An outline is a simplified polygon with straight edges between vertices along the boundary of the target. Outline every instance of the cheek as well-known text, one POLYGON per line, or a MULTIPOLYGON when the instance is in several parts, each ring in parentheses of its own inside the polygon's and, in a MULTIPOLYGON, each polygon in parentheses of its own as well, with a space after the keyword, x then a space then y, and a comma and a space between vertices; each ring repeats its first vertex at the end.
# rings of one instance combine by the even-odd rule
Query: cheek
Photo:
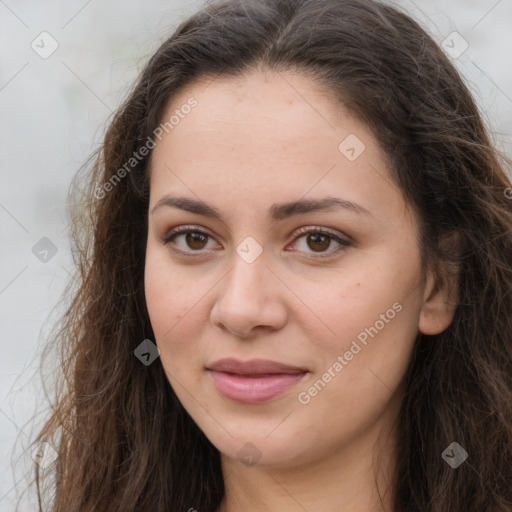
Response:
POLYGON ((155 337, 155 342, 160 351, 160 357, 163 367, 170 382, 180 399, 187 401, 187 395, 181 396, 181 383, 191 387, 193 379, 198 379, 197 369, 204 363, 204 353, 209 347, 200 341, 205 339, 203 334, 208 324, 211 307, 211 294, 219 277, 206 268, 203 275, 195 266, 177 265, 172 262, 170 256, 161 248, 148 245, 146 256, 145 281, 145 292, 147 309, 155 337))
POLYGON ((297 281, 293 291, 299 296, 306 298, 305 302, 311 314, 301 315, 303 328, 310 331, 310 340, 327 340, 338 348, 357 336, 367 328, 378 322, 382 322, 381 315, 388 313, 385 319, 395 317, 396 309, 392 306, 397 302, 401 303, 407 294, 408 283, 406 279, 401 279, 394 273, 373 262, 361 262, 358 267, 332 275, 328 281, 319 283, 305 280, 297 281), (370 272, 364 270, 370 268, 370 272))
POLYGON ((169 280, 164 272, 154 271, 150 264, 146 269, 145 282, 145 293, 148 312, 155 336, 162 339, 163 334, 170 330, 180 319, 183 315, 176 308, 178 304, 177 297, 180 293, 178 284, 169 280))
POLYGON ((178 279, 166 277, 172 274, 167 271, 154 271, 149 259, 149 267, 145 277, 145 288, 147 308, 155 338, 154 342, 159 349, 161 363, 168 380, 180 400, 186 400, 186 396, 181 396, 182 383, 187 382, 189 386, 191 373, 188 369, 190 364, 197 359, 197 346, 193 343, 189 343, 198 336, 194 335, 192 325, 189 321, 193 311, 183 293, 184 286, 178 279))
POLYGON ((183 338, 175 334, 181 331, 186 324, 183 320, 194 313, 194 305, 200 298, 200 290, 188 283, 185 273, 177 271, 170 263, 168 259, 161 253, 166 251, 158 251, 148 247, 146 255, 145 282, 145 293, 147 309, 155 336, 157 345, 164 345, 175 344, 175 340, 183 338))
POLYGON ((361 369, 365 369, 365 374, 371 381, 376 379, 366 369, 371 368, 385 380, 390 376, 392 386, 399 376, 396 371, 405 369, 418 331, 418 322, 421 305, 421 290, 418 286, 419 263, 411 258, 407 264, 400 264, 391 250, 388 256, 381 254, 378 260, 366 261, 362 257, 356 266, 333 277, 329 282, 311 286, 305 282, 299 293, 308 299, 307 304, 316 315, 303 316, 301 326, 319 356, 317 370, 322 373, 330 368, 337 377, 335 382, 358 384, 362 378, 361 369), (340 363, 338 356, 344 358, 340 363), (336 369, 332 369, 337 361, 336 369))

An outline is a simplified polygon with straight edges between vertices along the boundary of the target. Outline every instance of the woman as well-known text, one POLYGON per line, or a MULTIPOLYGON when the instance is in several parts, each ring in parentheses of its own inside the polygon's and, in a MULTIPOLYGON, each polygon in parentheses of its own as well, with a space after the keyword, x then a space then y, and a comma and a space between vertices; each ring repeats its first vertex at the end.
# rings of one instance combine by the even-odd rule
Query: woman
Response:
MULTIPOLYGON (((254 511, 258 510, 415 511, 512 511, 512 205, 505 158, 493 147, 471 95, 448 58, 416 22, 389 5, 371 0, 231 0, 212 3, 183 23, 150 59, 129 97, 114 117, 83 191, 88 215, 79 215, 73 227, 82 283, 62 324, 63 392, 37 441, 54 446, 58 456, 49 471, 56 481, 53 511, 254 511)), ((37 469, 38 490, 44 475, 37 469)))

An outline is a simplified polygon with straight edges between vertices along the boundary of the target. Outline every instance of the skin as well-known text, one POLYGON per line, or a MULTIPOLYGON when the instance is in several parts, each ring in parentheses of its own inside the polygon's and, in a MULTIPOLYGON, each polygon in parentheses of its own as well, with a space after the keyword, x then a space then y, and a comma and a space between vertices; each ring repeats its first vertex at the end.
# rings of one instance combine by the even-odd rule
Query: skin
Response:
POLYGON ((161 119, 166 119, 192 96, 199 104, 157 143, 152 155, 145 284, 148 310, 165 372, 183 406, 220 452, 226 492, 219 511, 391 511, 390 481, 396 444, 392 429, 404 394, 401 384, 418 331, 435 335, 448 327, 455 311, 448 300, 448 283, 429 271, 423 276, 418 242, 416 218, 388 174, 384 156, 370 130, 326 95, 307 77, 290 72, 279 74, 261 69, 237 78, 200 79, 173 97, 161 119), (306 368, 310 371, 298 385, 262 404, 240 404, 218 393, 204 367, 225 356, 240 359, 264 358, 306 368), (306 391, 347 351, 360 333, 377 322, 396 302, 403 306, 351 360, 306 405, 298 401, 298 393, 306 391), (272 204, 304 199, 321 199, 327 196, 347 199, 369 210, 369 215, 342 208, 298 214, 275 222, 267 213, 272 204), (154 207, 166 195, 200 199, 221 211, 222 221, 169 206, 154 207), (190 242, 183 233, 167 245, 161 241, 172 228, 188 224, 208 230, 208 237, 190 242), (352 162, 337 147, 351 133, 365 144, 365 150, 352 162), (300 228, 317 226, 352 242, 346 248, 330 238, 320 240, 296 232, 300 228), (235 249, 248 237, 253 237, 264 251, 250 264, 235 249), (244 463, 238 453, 249 442, 257 448, 255 465, 244 463), (181 256, 170 249, 173 245, 189 253, 181 256))

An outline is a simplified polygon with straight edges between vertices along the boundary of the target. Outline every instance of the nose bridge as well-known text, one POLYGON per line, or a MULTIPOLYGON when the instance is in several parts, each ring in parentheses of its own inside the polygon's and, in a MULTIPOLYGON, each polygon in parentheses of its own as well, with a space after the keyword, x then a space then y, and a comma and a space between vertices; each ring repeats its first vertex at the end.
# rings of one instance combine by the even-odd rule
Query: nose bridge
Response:
POLYGON ((248 249, 241 243, 237 250, 237 254, 233 254, 232 268, 225 277, 219 289, 211 314, 211 319, 214 324, 221 325, 238 335, 247 335, 254 326, 269 326, 273 328, 277 328, 282 325, 286 318, 284 306, 278 304, 278 297, 273 296, 276 292, 275 288, 269 281, 269 272, 266 259, 262 252, 254 258, 254 251, 251 258, 245 257, 252 252, 249 244, 249 251, 239 253, 240 249, 248 249))
POLYGON ((263 285, 265 284, 267 271, 265 258, 262 252, 256 257, 251 247, 247 250, 247 246, 242 243, 237 248, 237 254, 234 255, 233 260, 232 269, 226 277, 226 282, 223 288, 223 299, 226 301, 235 301, 235 306, 238 302, 240 307, 246 308, 250 305, 256 306, 265 299, 265 295, 269 289, 263 285))

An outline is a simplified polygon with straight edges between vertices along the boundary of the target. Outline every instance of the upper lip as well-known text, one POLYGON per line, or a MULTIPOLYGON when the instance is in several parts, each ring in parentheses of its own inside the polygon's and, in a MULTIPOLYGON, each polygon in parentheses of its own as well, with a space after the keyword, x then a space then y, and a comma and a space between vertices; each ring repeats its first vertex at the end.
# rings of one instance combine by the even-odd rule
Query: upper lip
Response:
POLYGON ((244 375, 279 374, 290 374, 307 372, 307 369, 300 367, 289 365, 275 361, 263 359, 254 359, 246 361, 242 361, 232 358, 227 358, 216 361, 207 367, 208 370, 244 375))

